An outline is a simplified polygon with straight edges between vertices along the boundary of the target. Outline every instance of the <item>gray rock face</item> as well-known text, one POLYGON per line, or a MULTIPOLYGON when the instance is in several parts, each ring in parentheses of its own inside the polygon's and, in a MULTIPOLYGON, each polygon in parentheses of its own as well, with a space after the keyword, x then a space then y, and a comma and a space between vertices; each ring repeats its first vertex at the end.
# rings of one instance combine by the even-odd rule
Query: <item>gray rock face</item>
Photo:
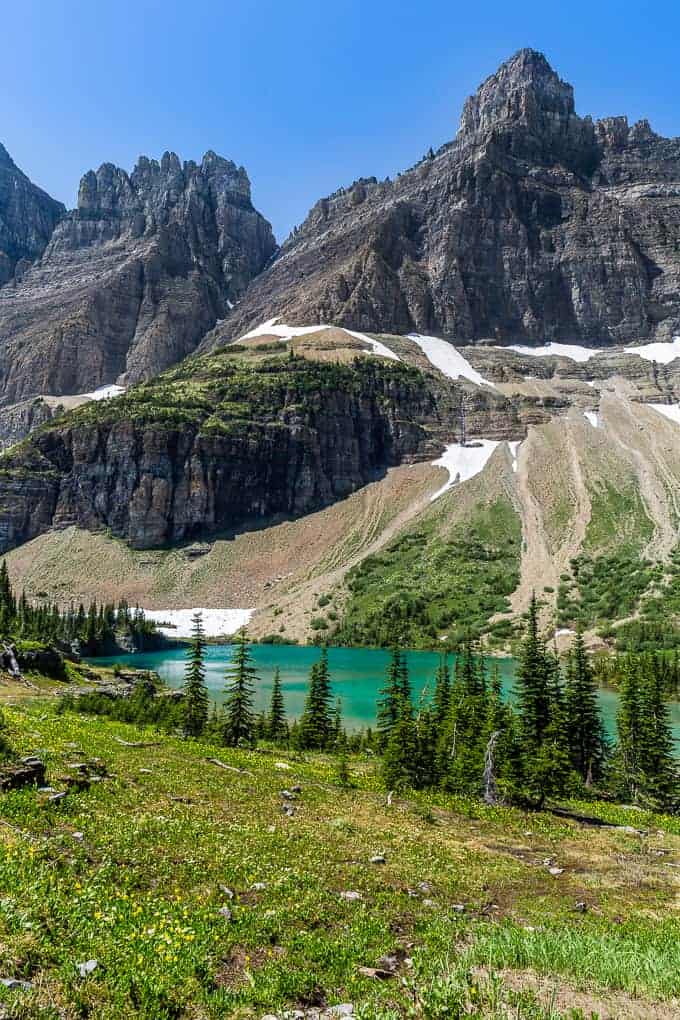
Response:
POLYGON ((666 339, 680 330, 680 140, 656 136, 645 121, 630 127, 624 117, 595 122, 576 115, 572 88, 559 79, 541 54, 523 49, 491 76, 466 103, 456 139, 393 181, 361 180, 319 202, 285 244, 276 260, 251 286, 243 302, 204 342, 210 348, 275 315, 292 324, 326 322, 366 331, 407 333, 411 329, 470 342, 490 337, 501 342, 567 340, 604 345, 654 338, 666 339))
POLYGON ((15 165, 5 148, 0 143, 0 286, 22 275, 33 261, 41 257, 56 225, 65 213, 65 208, 32 183, 15 165))
POLYGON ((247 172, 210 151, 199 164, 181 161, 169 152, 159 162, 142 157, 131 175, 109 163, 83 176, 76 209, 59 221, 40 262, 0 291, 0 402, 10 403, 38 393, 68 394, 85 392, 116 380, 129 383, 150 377, 192 352, 203 335, 221 319, 276 250, 270 226, 252 206, 247 172))

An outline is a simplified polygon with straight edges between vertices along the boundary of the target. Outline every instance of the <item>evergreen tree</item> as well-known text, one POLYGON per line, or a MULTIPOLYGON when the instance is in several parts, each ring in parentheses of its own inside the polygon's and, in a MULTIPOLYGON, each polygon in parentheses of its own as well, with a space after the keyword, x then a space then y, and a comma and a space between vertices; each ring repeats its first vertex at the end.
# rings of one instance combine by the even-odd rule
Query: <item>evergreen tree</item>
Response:
POLYGON ((331 744, 333 725, 331 706, 331 691, 327 649, 323 648, 319 661, 313 665, 310 674, 308 691, 303 712, 299 722, 297 739, 299 749, 326 749, 331 744))
POLYGON ((451 679, 448 661, 448 657, 443 655, 435 675, 434 708, 434 717, 437 724, 442 725, 449 711, 451 696, 451 679))
POLYGON ((268 719, 267 737, 275 742, 284 741, 288 738, 288 727, 286 718, 280 673, 280 669, 277 667, 274 674, 268 719))
POLYGON ((205 641, 201 613, 197 612, 193 617, 192 637, 189 645, 184 684, 184 731, 187 736, 198 737, 203 734, 208 720, 209 705, 208 692, 205 680, 205 667, 204 663, 205 641))
POLYGON ((550 693, 548 684, 547 667, 545 648, 539 634, 538 613, 538 605, 534 592, 531 599, 528 615, 526 634, 523 642, 519 665, 516 676, 521 726, 528 753, 541 745, 544 733, 550 721, 550 693))
POLYGON ((568 666, 565 693, 567 732, 570 756, 574 768, 587 785, 601 780, 606 752, 604 729, 599 709, 595 682, 580 627, 576 635, 568 666))
POLYGON ((398 647, 392 649, 387 672, 385 686, 380 690, 377 707, 377 725, 379 749, 384 750, 388 744, 391 733, 399 718, 400 707, 404 701, 410 702, 411 694, 407 668, 403 654, 398 647))
POLYGON ((417 737, 411 702, 402 698, 397 707, 397 719, 390 730, 382 761, 382 774, 387 789, 399 790, 414 785, 417 772, 418 754, 417 737))
POLYGON ((234 645, 234 657, 226 672, 223 741, 227 746, 236 746, 253 743, 255 734, 255 719, 253 710, 254 694, 258 678, 253 667, 246 631, 242 629, 237 633, 234 645))

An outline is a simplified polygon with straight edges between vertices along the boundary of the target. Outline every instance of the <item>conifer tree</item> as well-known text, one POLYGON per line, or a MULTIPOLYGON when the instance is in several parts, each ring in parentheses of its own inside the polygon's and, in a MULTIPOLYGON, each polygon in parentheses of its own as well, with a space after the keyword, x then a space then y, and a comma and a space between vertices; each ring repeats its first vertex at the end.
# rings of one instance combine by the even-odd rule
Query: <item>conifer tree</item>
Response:
POLYGON ((280 673, 280 669, 277 667, 274 673, 268 720, 268 725, 267 736, 275 742, 284 741, 288 738, 288 727, 286 718, 280 673))
POLYGON ((413 785, 416 777, 418 745, 411 702, 402 698, 397 707, 397 718, 390 730, 382 761, 382 774, 387 789, 399 790, 413 785))
POLYGON ((442 725, 447 715, 450 706, 451 692, 451 679, 448 661, 448 657, 443 655, 435 675, 434 708, 434 717, 437 725, 442 725))
POLYGON ((571 760, 574 768, 588 786, 602 778, 606 749, 603 725, 599 709, 595 682, 584 642, 581 627, 576 634, 567 672, 565 698, 567 734, 571 760))
POLYGON ((377 707, 377 724, 379 748, 383 751, 386 747, 391 733, 399 718, 401 704, 405 701, 410 702, 411 693, 407 667, 402 653, 398 647, 392 649, 387 672, 385 686, 380 690, 377 707))
POLYGON ((223 740, 227 746, 236 746, 253 743, 255 734, 255 719, 253 709, 255 687, 258 679, 253 666, 246 632, 243 628, 238 633, 235 640, 235 648, 233 660, 226 672, 225 705, 223 740))
POLYGON ((519 665, 516 676, 521 725, 528 750, 541 746, 544 733, 550 721, 550 693, 548 683, 546 655, 544 646, 539 634, 538 605, 534 592, 529 607, 526 634, 523 642, 519 665))
POLYGON ((193 616, 192 635, 189 647, 184 682, 184 731, 187 736, 198 737, 203 734, 208 720, 209 704, 208 693, 205 681, 205 667, 204 662, 205 640, 202 622, 202 616, 199 611, 193 616))
POLYGON ((324 749, 330 745, 332 737, 331 691, 327 649, 323 648, 319 661, 313 665, 310 675, 309 686, 304 709, 299 721, 297 740, 300 749, 324 749))

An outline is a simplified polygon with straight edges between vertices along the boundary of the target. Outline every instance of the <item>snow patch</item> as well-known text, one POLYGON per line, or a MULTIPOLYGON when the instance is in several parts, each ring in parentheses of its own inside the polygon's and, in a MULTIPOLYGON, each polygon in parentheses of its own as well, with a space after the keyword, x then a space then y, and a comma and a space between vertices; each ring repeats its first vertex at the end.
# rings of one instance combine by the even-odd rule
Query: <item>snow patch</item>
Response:
POLYGON ((228 305, 229 310, 233 310, 235 306, 234 305, 228 298, 226 301, 227 307, 228 305))
POLYGON ((516 473, 518 469, 518 451, 522 441, 508 441, 508 447, 509 447, 512 459, 512 470, 516 473))
POLYGON ((117 385, 109 385, 98 388, 94 391, 85 394, 85 396, 91 400, 96 401, 113 398, 125 393, 125 388, 117 385))
POLYGON ((654 403, 649 405, 650 406, 659 413, 671 421, 680 424, 680 404, 660 404, 654 403))
POLYGON ((219 637, 234 633, 242 627, 247 625, 255 609, 218 609, 198 608, 196 609, 168 610, 144 610, 145 617, 157 624, 170 623, 169 627, 159 626, 160 633, 180 638, 187 638, 191 636, 193 628, 193 615, 198 612, 202 614, 204 633, 209 637, 219 637))
POLYGON ((539 357, 560 356, 568 358, 579 363, 584 363, 599 354, 604 353, 603 349, 587 348, 579 345, 551 342, 546 345, 534 347, 519 345, 498 346, 496 349, 511 350, 524 355, 539 357))
POLYGON ((432 462, 432 466, 445 468, 449 473, 449 480, 430 499, 434 501, 456 484, 468 480, 482 471, 491 455, 499 444, 499 441, 485 440, 478 440, 476 446, 463 446, 457 443, 448 445, 440 458, 432 462))
MULTIPOLYGON (((273 335, 283 340, 331 329, 336 327, 325 324, 295 327, 277 323, 277 318, 275 317, 255 328, 239 339, 244 340, 264 335, 273 335)), ((364 334, 339 327, 337 327, 353 337, 367 344, 371 349, 371 353, 392 360, 401 361, 399 357, 382 343, 369 337, 364 334)))
POLYGON ((443 374, 452 379, 465 378, 479 386, 484 385, 495 389, 494 384, 482 377, 453 345, 440 338, 413 333, 408 334, 408 338, 414 341, 421 349, 432 365, 440 370, 443 374))
POLYGON ((584 411, 583 414, 592 427, 596 428, 600 427, 600 423, 599 416, 596 412, 588 411, 584 411))
POLYGON ((568 628, 561 628, 556 630, 554 636, 558 637, 570 635, 575 635, 575 630, 568 628))
POLYGON ((668 364, 672 361, 680 356, 680 336, 675 336, 672 341, 666 342, 656 342, 634 347, 625 347, 625 353, 638 355, 645 360, 656 362, 662 364, 668 364))

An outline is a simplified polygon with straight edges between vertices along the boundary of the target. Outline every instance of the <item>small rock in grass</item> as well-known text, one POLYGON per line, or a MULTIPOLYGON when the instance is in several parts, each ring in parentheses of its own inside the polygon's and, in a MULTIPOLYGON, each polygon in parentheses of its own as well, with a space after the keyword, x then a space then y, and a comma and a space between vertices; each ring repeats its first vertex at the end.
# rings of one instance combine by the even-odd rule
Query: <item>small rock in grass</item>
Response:
POLYGON ((33 986, 31 982, 19 979, 9 978, 0 978, 0 984, 6 988, 12 990, 20 989, 23 990, 31 990, 33 986))
POLYGON ((67 796, 66 791, 60 791, 51 794, 47 797, 48 802, 57 802, 61 800, 67 796))
POLYGON ((587 913, 587 905, 585 901, 578 901, 575 905, 574 909, 580 913, 587 913))
POLYGON ((417 887, 420 892, 424 893, 428 893, 432 892, 432 887, 430 883, 426 881, 419 882, 417 887))
POLYGON ((279 1017, 275 1014, 266 1014, 260 1019, 263 1020, 279 1020, 279 1017))
POLYGON ((362 901, 363 897, 359 892, 350 890, 351 891, 344 891, 340 893, 340 898, 350 902, 362 901))
POLYGON ((292 791, 285 789, 280 791, 280 795, 284 800, 288 801, 292 801, 296 799, 296 794, 292 791))
POLYGON ((431 908, 435 907, 436 905, 435 901, 426 898, 422 900, 422 905, 426 907, 431 908))
POLYGON ((290 770, 291 766, 286 762, 276 761, 274 767, 279 770, 290 770))
POLYGON ((219 891, 227 898, 231 900, 234 899, 234 893, 232 889, 227 886, 223 884, 219 884, 218 887, 219 891))
POLYGON ((98 966, 98 960, 94 959, 90 959, 90 960, 76 964, 77 969, 80 977, 85 978, 91 974, 98 966))
POLYGON ((221 916, 228 921, 232 919, 232 912, 229 907, 225 906, 219 908, 217 912, 221 916))
POLYGON ((302 786, 300 785, 296 785, 292 787, 291 786, 291 791, 295 794, 300 794, 302 791, 302 786))
POLYGON ((282 812, 289 817, 293 817, 295 814, 295 809, 291 803, 285 803, 282 808, 282 812))
POLYGON ((451 909, 456 913, 461 914, 465 913, 466 909, 464 904, 457 903, 452 905, 451 909))
POLYGON ((386 863, 386 859, 384 855, 380 854, 377 854, 370 858, 370 863, 378 865, 386 863))
POLYGON ((251 891, 259 892, 265 890, 267 887, 267 883, 263 882, 255 882, 251 887, 251 891))
POLYGON ((78 842, 82 842, 84 839, 84 833, 82 832, 73 832, 72 834, 72 838, 78 842))
POLYGON ((376 967, 359 966, 358 973, 365 977, 381 980, 387 980, 395 977, 395 972, 392 970, 376 967))
POLYGON ((143 774, 153 774, 151 769, 145 768, 139 768, 138 771, 143 774))
POLYGON ((557 877, 564 873, 564 869, 554 866, 547 869, 552 876, 557 877))
POLYGON ((354 1008, 352 1003, 343 1003, 332 1006, 326 1008, 323 1015, 325 1020, 334 1020, 337 1018, 352 1016, 354 1015, 354 1008))

